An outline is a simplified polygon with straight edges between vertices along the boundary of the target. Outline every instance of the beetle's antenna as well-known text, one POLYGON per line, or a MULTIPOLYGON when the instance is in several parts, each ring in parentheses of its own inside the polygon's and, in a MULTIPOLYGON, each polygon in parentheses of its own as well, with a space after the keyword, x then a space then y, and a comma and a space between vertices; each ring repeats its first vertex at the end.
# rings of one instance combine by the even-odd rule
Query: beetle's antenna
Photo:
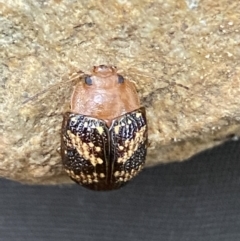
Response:
MULTIPOLYGON (((189 87, 186 86, 182 84, 174 82, 171 83, 171 82, 167 80, 163 80, 164 82, 170 84, 170 85, 174 85, 187 89, 185 90, 189 90, 189 87)), ((133 74, 138 76, 142 77, 140 76, 147 77, 152 79, 157 78, 149 75, 142 74, 142 72, 140 73, 135 73, 133 74)))
MULTIPOLYGON (((22 102, 22 106, 23 105, 35 99, 36 99, 43 94, 52 89, 53 89, 58 86, 62 84, 63 82, 63 81, 60 82, 55 84, 39 92, 31 97, 28 98, 22 102)), ((81 71, 77 71, 79 72, 74 72, 70 77, 64 84, 68 83, 78 78, 85 73, 81 71)))

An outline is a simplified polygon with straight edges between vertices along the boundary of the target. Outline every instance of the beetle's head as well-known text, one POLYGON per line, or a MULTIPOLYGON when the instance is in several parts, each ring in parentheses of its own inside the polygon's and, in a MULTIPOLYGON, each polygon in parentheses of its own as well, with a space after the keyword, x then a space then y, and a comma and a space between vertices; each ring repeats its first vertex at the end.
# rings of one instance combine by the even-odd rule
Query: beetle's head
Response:
POLYGON ((92 71, 95 76, 102 77, 106 77, 106 78, 112 75, 115 75, 117 72, 117 67, 113 66, 101 65, 97 66, 95 66, 93 67, 93 71, 92 71))
POLYGON ((86 76, 85 79, 85 84, 89 86, 94 86, 98 88, 110 88, 118 85, 124 83, 124 79, 121 75, 117 74, 117 68, 114 66, 100 65, 98 66, 94 66, 93 68, 92 75, 90 76, 86 76))

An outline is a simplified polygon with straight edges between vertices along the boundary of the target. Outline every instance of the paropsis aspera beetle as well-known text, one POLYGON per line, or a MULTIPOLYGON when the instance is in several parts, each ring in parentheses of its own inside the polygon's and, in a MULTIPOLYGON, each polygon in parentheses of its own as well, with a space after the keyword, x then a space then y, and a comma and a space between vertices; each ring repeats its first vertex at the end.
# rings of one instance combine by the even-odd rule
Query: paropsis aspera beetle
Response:
POLYGON ((61 152, 64 169, 73 180, 78 183, 87 188, 95 190, 109 190, 116 189, 122 186, 140 172, 144 164, 147 150, 147 123, 146 119, 145 108, 140 106, 139 98, 134 84, 117 73, 116 67, 112 66, 100 65, 93 68, 92 74, 84 77, 75 87, 71 99, 71 111, 64 114, 61 137, 61 152))

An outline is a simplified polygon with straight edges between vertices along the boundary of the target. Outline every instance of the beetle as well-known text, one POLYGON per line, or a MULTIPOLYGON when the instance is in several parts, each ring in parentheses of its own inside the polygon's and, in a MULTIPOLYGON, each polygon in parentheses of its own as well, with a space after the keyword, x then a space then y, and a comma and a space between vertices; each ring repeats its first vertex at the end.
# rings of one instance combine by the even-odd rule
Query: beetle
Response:
POLYGON ((64 168, 72 180, 84 187, 94 190, 111 190, 120 188, 140 172, 144 165, 147 151, 147 125, 145 108, 140 106, 140 101, 134 83, 124 78, 117 73, 117 68, 113 66, 101 65, 99 66, 94 66, 91 75, 86 75, 75 87, 71 97, 70 106, 70 111, 64 114, 61 135, 61 155, 64 168))

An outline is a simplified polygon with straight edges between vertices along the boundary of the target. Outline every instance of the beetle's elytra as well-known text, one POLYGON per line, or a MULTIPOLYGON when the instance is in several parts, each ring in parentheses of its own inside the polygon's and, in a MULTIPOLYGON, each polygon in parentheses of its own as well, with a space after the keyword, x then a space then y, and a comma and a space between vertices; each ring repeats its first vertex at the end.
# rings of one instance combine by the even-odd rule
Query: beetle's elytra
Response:
POLYGON ((135 87, 133 83, 125 79, 117 73, 117 67, 101 65, 93 68, 92 75, 87 77, 76 85, 71 98, 71 111, 65 113, 62 127, 62 136, 61 151, 64 168, 70 177, 76 182, 90 189, 97 190, 109 190, 116 189, 122 186, 136 175, 142 168, 145 161, 147 145, 147 126, 145 108, 140 106, 140 102, 135 87))

